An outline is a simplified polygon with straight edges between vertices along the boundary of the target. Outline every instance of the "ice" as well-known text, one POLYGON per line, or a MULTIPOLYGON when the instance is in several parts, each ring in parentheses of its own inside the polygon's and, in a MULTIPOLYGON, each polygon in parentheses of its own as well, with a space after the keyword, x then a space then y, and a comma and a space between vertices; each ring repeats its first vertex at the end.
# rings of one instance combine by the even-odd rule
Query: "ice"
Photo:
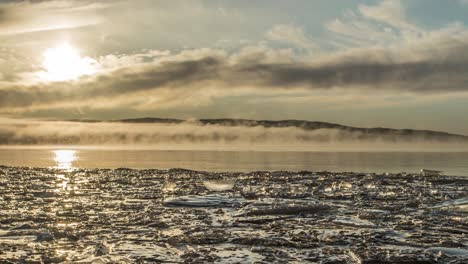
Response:
POLYGON ((249 216, 272 215, 282 215, 301 214, 318 213, 328 211, 330 207, 319 203, 316 199, 306 199, 302 200, 296 199, 283 199, 263 198, 255 201, 247 205, 240 210, 238 216, 249 216))
POLYGON ((468 197, 463 198, 447 201, 437 205, 430 207, 431 208, 439 208, 450 207, 459 206, 468 205, 468 197))
POLYGON ((365 228, 373 228, 377 226, 372 222, 367 220, 360 219, 356 217, 340 217, 331 221, 333 222, 333 223, 347 226, 365 228))
POLYGON ((427 249, 427 250, 433 253, 440 253, 448 255, 459 256, 468 257, 468 249, 456 248, 438 247, 431 247, 427 249))
POLYGON ((96 246, 94 254, 96 256, 101 256, 109 254, 111 252, 111 248, 107 243, 106 241, 100 241, 96 246))
POLYGON ((216 191, 218 192, 230 190, 234 188, 235 182, 234 180, 227 180, 219 181, 211 180, 209 181, 204 181, 203 183, 206 188, 211 191, 216 191))
POLYGON ((192 207, 235 207, 240 205, 244 200, 243 198, 230 197, 225 195, 212 194, 210 195, 197 195, 174 197, 166 198, 163 204, 166 206, 171 206, 192 207))
POLYGON ((0 260, 9 263, 231 263, 359 263, 468 263, 467 214, 461 209, 467 205, 468 189, 468 177, 422 176, 416 174, 385 174, 314 172, 266 172, 220 173, 184 170, 80 169, 69 171, 55 169, 0 167, 0 260))

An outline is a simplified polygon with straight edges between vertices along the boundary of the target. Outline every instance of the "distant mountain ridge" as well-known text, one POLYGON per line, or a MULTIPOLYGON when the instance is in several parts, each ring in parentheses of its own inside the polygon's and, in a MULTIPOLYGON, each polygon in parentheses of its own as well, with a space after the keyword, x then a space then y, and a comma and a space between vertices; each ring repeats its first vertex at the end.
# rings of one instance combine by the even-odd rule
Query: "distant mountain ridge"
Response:
MULTIPOLYGON (((165 118, 143 117, 145 118, 137 118, 116 120, 112 120, 111 122, 134 123, 148 123, 171 124, 177 124, 187 122, 192 122, 204 125, 238 126, 251 127, 260 126, 268 128, 277 128, 296 127, 306 130, 329 129, 334 129, 346 132, 359 133, 362 138, 372 138, 380 136, 397 138, 401 137, 406 138, 417 137, 426 140, 453 140, 468 141, 468 136, 438 131, 426 130, 404 129, 397 129, 377 127, 371 128, 364 128, 348 126, 338 124, 314 121, 296 120, 261 120, 239 119, 231 119, 227 118, 217 119, 206 119, 188 120, 165 118)), ((94 120, 86 120, 89 122, 101 122, 94 120)))

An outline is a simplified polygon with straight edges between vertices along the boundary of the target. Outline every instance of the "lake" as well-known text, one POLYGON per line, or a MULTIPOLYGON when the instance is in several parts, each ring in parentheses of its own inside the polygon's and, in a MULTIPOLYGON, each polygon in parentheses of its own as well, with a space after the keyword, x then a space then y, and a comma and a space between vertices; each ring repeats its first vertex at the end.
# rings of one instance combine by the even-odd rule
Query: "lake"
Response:
POLYGON ((422 168, 444 171, 448 175, 468 176, 468 152, 287 152, 239 151, 213 151, 129 150, 53 148, 36 148, 32 149, 12 148, 1 148, 0 153, 0 165, 13 166, 40 167, 53 167, 66 169, 77 168, 115 168, 124 167, 141 169, 146 168, 166 169, 171 168, 183 168, 196 170, 221 171, 291 170, 295 171, 304 170, 341 172, 345 171, 366 172, 417 172, 422 168))

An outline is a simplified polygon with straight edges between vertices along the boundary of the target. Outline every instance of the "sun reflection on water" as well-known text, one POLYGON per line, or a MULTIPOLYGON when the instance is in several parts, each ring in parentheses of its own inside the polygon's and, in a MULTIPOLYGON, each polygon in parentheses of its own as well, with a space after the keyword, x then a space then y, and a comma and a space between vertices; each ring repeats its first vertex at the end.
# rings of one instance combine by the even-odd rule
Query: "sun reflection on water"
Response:
POLYGON ((53 158, 56 163, 56 164, 55 168, 59 169, 68 170, 72 170, 73 168, 73 163, 77 158, 77 151, 75 150, 54 150, 53 153, 54 154, 54 158, 53 158))

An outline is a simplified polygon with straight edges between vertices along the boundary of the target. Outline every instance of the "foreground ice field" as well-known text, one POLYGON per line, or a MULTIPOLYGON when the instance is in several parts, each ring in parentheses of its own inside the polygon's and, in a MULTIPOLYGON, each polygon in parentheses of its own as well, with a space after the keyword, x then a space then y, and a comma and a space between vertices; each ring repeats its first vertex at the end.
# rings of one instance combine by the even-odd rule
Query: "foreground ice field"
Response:
POLYGON ((71 170, 7 167, 0 167, 0 263, 200 263, 305 263, 468 263, 468 177, 426 177, 408 174, 371 174, 316 172, 277 172, 217 173, 182 170, 81 169, 71 170))

